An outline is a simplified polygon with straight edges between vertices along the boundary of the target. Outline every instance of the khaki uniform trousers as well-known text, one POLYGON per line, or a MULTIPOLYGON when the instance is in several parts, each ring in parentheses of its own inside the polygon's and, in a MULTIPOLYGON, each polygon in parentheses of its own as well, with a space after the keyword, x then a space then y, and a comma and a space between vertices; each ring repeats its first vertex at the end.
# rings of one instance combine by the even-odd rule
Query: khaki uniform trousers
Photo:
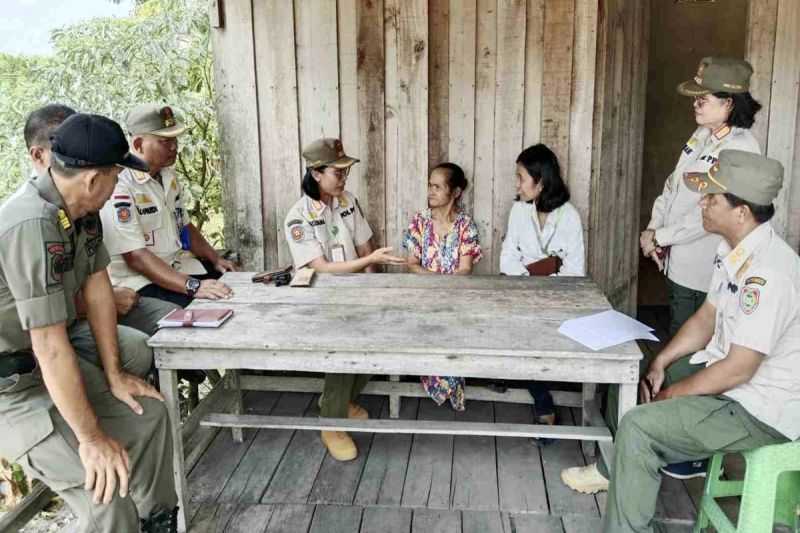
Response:
MULTIPOLYGON (((173 449, 166 407, 160 401, 147 398, 137 398, 145 410, 142 415, 137 415, 125 404, 116 399, 110 392, 88 322, 80 320, 68 330, 70 340, 78 356, 79 367, 85 384, 87 395, 104 431, 119 442, 127 450, 130 460, 129 494, 123 500, 116 491, 111 504, 98 506, 92 502, 93 493, 84 489, 85 471, 78 455, 78 443, 75 435, 54 406, 48 410, 55 430, 21 457, 20 462, 29 477, 39 479, 62 497, 79 518, 78 531, 91 533, 139 532, 139 518, 147 518, 154 510, 174 508, 177 504, 172 471, 173 449)), ((120 356, 123 369, 142 378, 149 373, 152 366, 152 352, 146 344, 147 334, 119 325, 120 356)), ((16 402, 36 401, 47 394, 38 369, 31 375, 25 376, 30 385, 22 390, 1 394, 0 409, 7 401, 16 402)))
POLYGON ((348 402, 355 402, 363 389, 370 379, 370 375, 338 374, 325 374, 324 390, 320 403, 320 416, 327 418, 347 418, 348 414, 348 402))
POLYGON ((659 469, 668 464, 704 459, 717 452, 738 452, 771 444, 787 442, 787 438, 752 416, 738 403, 724 396, 689 396, 638 406, 625 414, 615 440, 615 458, 604 522, 604 533, 650 533, 654 531, 652 524, 662 476, 659 469))

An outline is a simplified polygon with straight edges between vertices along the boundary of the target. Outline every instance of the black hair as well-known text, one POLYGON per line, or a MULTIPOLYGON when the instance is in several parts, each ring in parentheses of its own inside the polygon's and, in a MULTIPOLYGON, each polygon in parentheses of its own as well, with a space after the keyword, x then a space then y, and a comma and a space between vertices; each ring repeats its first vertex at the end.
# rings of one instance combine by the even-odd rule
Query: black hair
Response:
POLYGON ((447 186, 451 189, 460 188, 462 192, 465 191, 468 186, 468 182, 465 176, 463 169, 457 164, 449 162, 445 162, 437 165, 431 169, 430 174, 431 174, 436 170, 445 170, 447 186))
POLYGON ((712 94, 719 99, 726 99, 730 98, 732 102, 732 108, 727 123, 730 126, 738 127, 746 129, 751 128, 755 120, 755 116, 762 107, 760 103, 754 99, 749 92, 739 93, 717 92, 712 94))
POLYGON ((46 147, 50 147, 50 138, 55 130, 68 117, 76 113, 72 108, 61 104, 49 104, 33 111, 27 117, 24 127, 24 138, 28 149, 35 145, 46 147))
POLYGON ((301 187, 303 193, 315 200, 319 201, 321 197, 319 186, 319 183, 314 178, 312 174, 312 169, 323 173, 327 166, 322 166, 314 168, 307 167, 303 178, 301 187))
MULTIPOLYGON (((542 183, 542 191, 535 203, 537 211, 545 213, 551 212, 565 204, 570 198, 570 193, 562 178, 558 161, 555 153, 546 146, 540 143, 527 148, 520 153, 516 162, 524 167, 532 178, 535 184, 542 183)), ((521 199, 517 196, 517 200, 521 199)))
POLYGON ((723 193, 726 199, 731 207, 738 207, 743 205, 748 207, 754 218, 760 225, 768 221, 775 215, 775 209, 773 204, 763 205, 754 204, 743 199, 731 193, 723 193))

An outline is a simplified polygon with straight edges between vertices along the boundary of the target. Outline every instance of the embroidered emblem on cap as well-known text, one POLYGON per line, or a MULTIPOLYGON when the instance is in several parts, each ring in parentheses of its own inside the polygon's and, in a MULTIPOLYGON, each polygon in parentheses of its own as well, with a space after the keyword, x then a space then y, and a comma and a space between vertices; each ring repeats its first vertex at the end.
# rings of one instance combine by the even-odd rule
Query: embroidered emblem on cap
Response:
POLYGON ((702 85, 703 81, 703 75, 706 64, 704 63, 700 63, 698 67, 697 73, 695 77, 694 76, 694 80, 698 85, 702 85))
POLYGON ((740 297, 740 306, 743 312, 747 315, 752 314, 758 307, 760 299, 760 290, 756 287, 746 286, 742 291, 740 297))
POLYGON ((169 106, 161 108, 160 112, 160 116, 165 128, 172 127, 176 125, 176 120, 175 120, 173 112, 169 106))

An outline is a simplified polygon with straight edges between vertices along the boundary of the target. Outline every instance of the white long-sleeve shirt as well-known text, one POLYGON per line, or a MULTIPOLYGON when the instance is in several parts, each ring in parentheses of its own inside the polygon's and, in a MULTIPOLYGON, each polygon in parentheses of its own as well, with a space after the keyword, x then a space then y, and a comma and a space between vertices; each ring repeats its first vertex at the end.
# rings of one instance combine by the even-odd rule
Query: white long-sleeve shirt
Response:
POLYGON ((543 229, 540 225, 534 204, 518 201, 513 204, 510 212, 506 235, 503 241, 500 260, 500 272, 507 275, 529 275, 526 265, 553 255, 559 256, 563 263, 558 275, 565 276, 585 276, 585 256, 582 225, 579 213, 573 205, 568 202, 548 214, 543 229))
POLYGON ((666 181, 663 191, 654 202, 648 229, 654 229, 656 240, 661 247, 671 247, 666 265, 666 276, 679 285, 698 291, 707 292, 711 278, 714 259, 721 237, 707 233, 703 228, 701 210, 699 205, 702 195, 689 189, 684 183, 683 174, 689 172, 706 172, 717 160, 721 149, 736 149, 760 154, 760 147, 750 130, 734 127, 725 135, 715 136, 708 128, 699 127, 685 145, 675 168, 666 181))

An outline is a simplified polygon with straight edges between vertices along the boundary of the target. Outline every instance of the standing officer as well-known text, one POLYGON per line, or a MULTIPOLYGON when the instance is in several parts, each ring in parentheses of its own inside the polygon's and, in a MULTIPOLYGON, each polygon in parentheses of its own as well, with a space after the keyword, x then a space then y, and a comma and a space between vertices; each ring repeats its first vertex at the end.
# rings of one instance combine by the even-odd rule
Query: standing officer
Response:
POLYGON ((622 420, 617 436, 604 529, 607 533, 650 532, 661 479, 658 470, 668 463, 697 460, 718 452, 736 452, 798 439, 800 430, 800 259, 768 223, 775 211, 772 204, 782 186, 783 168, 777 161, 744 151, 727 150, 720 152, 719 161, 707 173, 687 174, 684 185, 704 195, 701 206, 704 229, 723 238, 718 248, 707 300, 652 362, 639 388, 646 404, 633 409, 622 420), (698 373, 665 387, 666 368, 693 351, 692 363, 705 365, 698 373))
MULTIPOLYGON (((24 137, 34 169, 34 177, 45 174, 50 165, 51 155, 50 138, 58 126, 67 118, 76 113, 72 108, 58 104, 50 104, 33 111, 27 118, 24 129, 24 137)), ((113 287, 114 297, 119 323, 139 330, 152 336, 158 328, 157 321, 179 307, 175 304, 154 298, 141 297, 132 289, 125 287, 113 287)), ((85 306, 78 292, 78 316, 85 316, 85 306)), ((199 372, 200 376, 192 375, 195 380, 201 381, 206 376, 199 372)), ((187 377, 184 372, 181 377, 187 377)))
POLYGON ((147 334, 116 324, 116 313, 106 267, 109 261, 97 212, 112 193, 120 165, 146 169, 145 163, 130 155, 123 132, 115 122, 97 115, 76 114, 66 119, 53 136, 50 170, 24 183, 0 208, 0 426, 0 454, 21 464, 29 477, 37 478, 59 493, 77 515, 81 532, 165 532, 176 530, 176 498, 171 467, 173 450, 167 413, 159 393, 140 378, 152 368, 152 351, 146 346, 147 334), (89 320, 76 320, 75 294, 82 290, 89 320))
POLYGON ((184 308, 195 297, 212 299, 227 298, 232 294, 231 288, 217 280, 223 272, 237 270, 233 263, 220 257, 195 226, 186 220, 181 197, 182 189, 172 168, 177 158, 178 138, 187 128, 178 123, 170 107, 157 104, 144 104, 136 107, 128 113, 126 120, 131 139, 132 152, 148 164, 149 171, 126 169, 122 171, 111 199, 102 209, 101 215, 106 233, 106 242, 111 258, 110 273, 113 284, 136 290, 140 295, 170 301, 184 308))

